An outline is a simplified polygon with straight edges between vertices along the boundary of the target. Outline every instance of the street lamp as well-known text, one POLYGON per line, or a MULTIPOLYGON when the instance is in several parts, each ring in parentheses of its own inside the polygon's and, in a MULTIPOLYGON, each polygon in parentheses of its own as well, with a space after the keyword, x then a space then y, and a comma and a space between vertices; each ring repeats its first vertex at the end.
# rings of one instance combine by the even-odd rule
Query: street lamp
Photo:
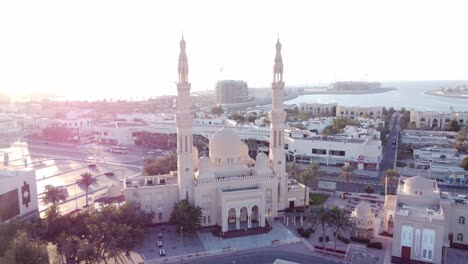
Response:
POLYGON ((78 181, 76 181, 74 186, 75 200, 75 208, 76 206, 75 210, 77 210, 77 200, 76 187, 78 183, 78 181))
POLYGON ((180 229, 180 233, 181 237, 180 236, 181 244, 181 249, 183 247, 182 236, 183 228, 181 225, 180 229))

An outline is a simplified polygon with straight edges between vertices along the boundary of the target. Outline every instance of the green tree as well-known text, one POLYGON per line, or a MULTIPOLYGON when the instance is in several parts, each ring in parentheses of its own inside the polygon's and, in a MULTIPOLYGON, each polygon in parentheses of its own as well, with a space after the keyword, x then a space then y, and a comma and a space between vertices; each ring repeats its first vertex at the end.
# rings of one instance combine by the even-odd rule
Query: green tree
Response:
POLYGON ((354 225, 351 218, 350 217, 346 212, 338 207, 334 206, 330 211, 331 224, 335 227, 334 235, 335 239, 335 250, 336 252, 337 239, 340 234, 341 231, 349 232, 350 231, 354 228, 354 225))
POLYGON ((42 199, 42 203, 45 205, 47 205, 51 203, 54 205, 55 205, 61 201, 65 201, 66 200, 66 196, 62 189, 58 188, 54 186, 52 186, 46 190, 44 195, 42 199))
POLYGON ((468 157, 466 157, 462 160, 461 165, 461 167, 465 169, 464 170, 468 171, 468 157))
POLYGON ((170 223, 177 224, 179 231, 182 227, 183 232, 195 232, 200 225, 201 221, 202 212, 200 207, 196 207, 192 205, 186 200, 182 200, 174 205, 174 207, 170 217, 170 223))
POLYGON ((217 116, 224 114, 224 111, 222 107, 220 106, 215 106, 217 107, 212 107, 211 109, 211 113, 215 115, 219 115, 217 116))
POLYGON ((14 218, 6 222, 0 223, 0 256, 3 256, 8 248, 11 242, 15 237, 17 232, 21 229, 22 224, 18 218, 14 218))
POLYGON ((381 180, 382 186, 383 184, 385 188, 385 183, 387 180, 387 192, 391 194, 392 192, 393 194, 393 189, 396 184, 398 180, 399 175, 398 172, 392 169, 388 169, 384 171, 384 176, 381 180), (388 190, 389 188, 390 192, 388 190))
POLYGON ((460 126, 457 120, 453 119, 455 120, 450 120, 448 124, 447 125, 447 130, 452 131, 458 132, 460 130, 460 126))
POLYGON ((153 159, 145 159, 144 162, 143 174, 146 175, 154 175, 167 174, 171 172, 169 171, 173 171, 177 170, 177 156, 176 152, 171 154, 155 160, 153 159))
POLYGON ((367 185, 364 190, 365 192, 370 194, 373 193, 374 193, 374 187, 371 185, 367 185))
POLYGON ((322 135, 333 135, 334 133, 333 126, 330 125, 330 126, 325 127, 321 132, 322 135))
POLYGON ((307 185, 310 181, 314 187, 315 185, 315 183, 318 177, 319 171, 319 164, 317 163, 311 163, 309 169, 309 170, 304 171, 301 176, 302 181, 305 186, 304 193, 304 211, 305 211, 307 204, 307 192, 308 190, 307 185))
POLYGON ((253 123, 257 120, 257 116, 253 115, 249 115, 247 119, 249 123, 253 123))
POLYGON ((90 172, 86 172, 79 175, 83 178, 79 180, 79 183, 85 186, 86 200, 86 207, 88 207, 88 198, 89 188, 95 181, 96 183, 96 179, 90 172))
POLYGON ((351 165, 344 165, 346 166, 342 166, 341 169, 342 171, 339 177, 339 179, 346 181, 348 184, 350 180, 354 178, 355 174, 355 172, 354 174, 355 168, 351 165))
POLYGON ((295 179, 297 174, 299 173, 299 169, 296 162, 295 161, 291 163, 287 166, 287 172, 289 176, 295 179))
POLYGON ((44 264, 49 263, 46 245, 34 239, 32 239, 25 231, 21 230, 16 233, 15 239, 14 238, 5 254, 5 263, 18 264, 44 264))

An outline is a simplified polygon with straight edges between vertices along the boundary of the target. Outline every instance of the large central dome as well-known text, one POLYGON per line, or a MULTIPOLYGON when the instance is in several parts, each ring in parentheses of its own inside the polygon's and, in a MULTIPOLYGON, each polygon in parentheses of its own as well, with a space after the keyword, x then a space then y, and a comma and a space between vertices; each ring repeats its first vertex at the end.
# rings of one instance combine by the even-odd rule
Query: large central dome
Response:
POLYGON ((233 130, 229 128, 223 127, 211 136, 209 144, 210 157, 225 158, 230 157, 228 158, 240 157, 241 151, 241 139, 233 130))

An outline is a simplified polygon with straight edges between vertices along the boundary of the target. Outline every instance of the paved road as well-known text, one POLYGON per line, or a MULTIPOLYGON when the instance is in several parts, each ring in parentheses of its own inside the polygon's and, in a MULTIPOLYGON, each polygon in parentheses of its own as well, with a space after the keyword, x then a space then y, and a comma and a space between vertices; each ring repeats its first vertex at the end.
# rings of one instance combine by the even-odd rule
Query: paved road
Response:
POLYGON ((296 253, 281 251, 267 251, 263 252, 246 253, 235 255, 204 258, 196 259, 198 260, 179 262, 177 263, 183 263, 224 264, 234 264, 232 263, 241 264, 269 264, 273 263, 276 259, 280 259, 300 263, 328 264, 336 264, 336 262, 328 260, 313 256, 296 253))
POLYGON ((386 145, 384 147, 383 156, 383 160, 379 169, 381 177, 383 173, 386 169, 394 169, 395 160, 395 156, 396 150, 392 149, 392 145, 393 139, 397 135, 400 128, 399 126, 399 122, 400 116, 398 113, 394 113, 391 118, 389 126, 389 131, 386 145))

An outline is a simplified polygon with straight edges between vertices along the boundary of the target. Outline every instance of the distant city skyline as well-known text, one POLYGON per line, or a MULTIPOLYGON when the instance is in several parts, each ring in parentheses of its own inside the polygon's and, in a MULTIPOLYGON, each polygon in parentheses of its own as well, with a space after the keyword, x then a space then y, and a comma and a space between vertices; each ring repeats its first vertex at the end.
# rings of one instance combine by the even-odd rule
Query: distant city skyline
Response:
POLYGON ((0 2, 0 91, 16 95, 27 93, 48 92, 74 97, 143 97, 176 94, 178 43, 182 34, 186 38, 189 66, 189 80, 192 84, 192 91, 213 90, 218 79, 237 79, 247 81, 249 87, 270 87, 275 44, 278 34, 282 43, 286 85, 314 85, 346 80, 388 81, 393 80, 459 80, 468 79, 465 63, 468 59, 468 37, 464 36, 465 17, 468 1, 359 1, 296 1, 290 5, 277 1, 174 1, 163 3, 152 1, 129 2, 119 1, 81 1, 76 3, 57 1, 0 2))

